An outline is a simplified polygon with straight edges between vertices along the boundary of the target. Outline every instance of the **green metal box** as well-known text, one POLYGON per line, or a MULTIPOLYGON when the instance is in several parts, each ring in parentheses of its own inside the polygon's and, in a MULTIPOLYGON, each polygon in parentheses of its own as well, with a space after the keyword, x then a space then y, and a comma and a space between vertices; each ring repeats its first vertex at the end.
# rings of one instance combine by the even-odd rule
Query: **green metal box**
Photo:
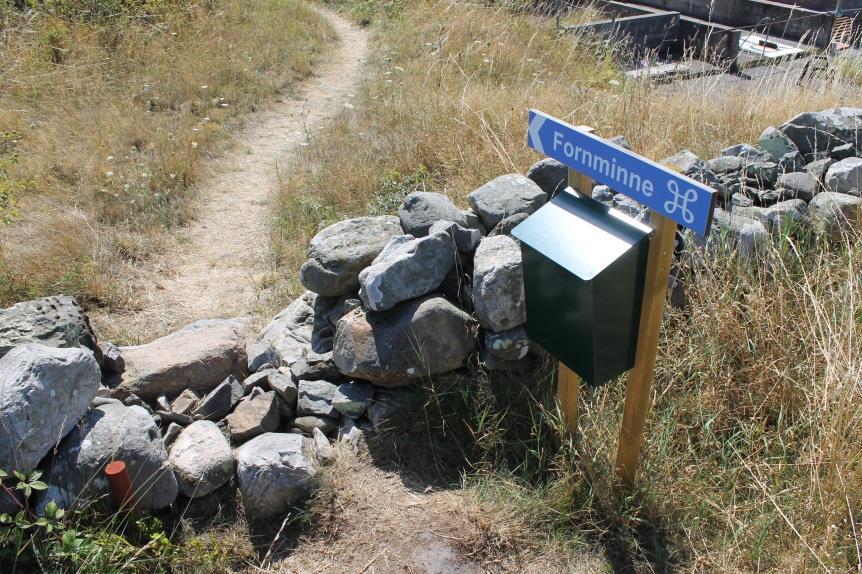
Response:
POLYGON ((526 303, 528 336, 593 386, 602 384, 630 369, 634 363, 651 228, 615 210, 568 188, 515 228, 511 234, 521 242, 526 303))

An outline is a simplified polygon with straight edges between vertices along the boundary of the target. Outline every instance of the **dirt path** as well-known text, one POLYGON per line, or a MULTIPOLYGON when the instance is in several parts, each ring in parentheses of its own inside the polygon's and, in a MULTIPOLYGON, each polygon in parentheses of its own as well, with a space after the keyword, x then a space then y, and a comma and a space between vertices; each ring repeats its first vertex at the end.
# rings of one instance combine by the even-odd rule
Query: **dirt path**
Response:
POLYGON ((299 87, 295 96, 272 105, 259 114, 237 135, 231 151, 212 163, 199 183, 201 206, 199 215, 182 236, 179 248, 159 262, 152 281, 142 287, 139 297, 141 308, 133 314, 112 316, 101 320, 114 332, 159 335, 197 319, 247 315, 255 297, 255 284, 263 276, 272 214, 271 202, 277 189, 279 170, 289 163, 291 156, 324 121, 334 116, 349 103, 360 80, 368 48, 367 33, 333 12, 320 10, 336 30, 339 41, 316 75, 299 87))

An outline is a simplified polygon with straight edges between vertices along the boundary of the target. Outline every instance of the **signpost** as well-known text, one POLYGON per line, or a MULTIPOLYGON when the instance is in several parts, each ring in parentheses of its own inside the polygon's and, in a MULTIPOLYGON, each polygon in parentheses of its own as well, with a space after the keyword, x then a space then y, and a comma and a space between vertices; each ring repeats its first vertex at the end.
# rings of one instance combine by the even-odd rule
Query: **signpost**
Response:
MULTIPOLYGON (((569 166, 569 185, 582 194, 591 195, 594 180, 651 208, 651 224, 655 231, 650 242, 634 366, 630 372, 618 445, 616 465, 619 476, 628 483, 632 482, 637 470, 643 439, 643 431, 650 404, 650 393, 672 259, 677 223, 702 235, 709 234, 715 202, 715 191, 701 183, 592 134, 590 128, 576 127, 536 110, 529 110, 528 146, 569 166)), ((577 400, 580 377, 561 363, 559 368, 557 396, 569 430, 574 431, 577 424, 577 400)))

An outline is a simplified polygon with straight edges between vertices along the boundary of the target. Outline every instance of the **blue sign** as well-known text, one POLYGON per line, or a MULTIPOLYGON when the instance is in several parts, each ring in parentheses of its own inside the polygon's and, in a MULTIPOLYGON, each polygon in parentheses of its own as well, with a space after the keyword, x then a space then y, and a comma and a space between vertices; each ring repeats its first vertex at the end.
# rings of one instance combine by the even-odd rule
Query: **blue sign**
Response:
POLYGON ((576 127, 536 110, 529 111, 528 145, 543 154, 553 158, 617 192, 624 194, 649 207, 652 211, 664 216, 704 236, 708 234, 711 225, 716 195, 716 191, 705 185, 594 135, 584 129, 576 127))

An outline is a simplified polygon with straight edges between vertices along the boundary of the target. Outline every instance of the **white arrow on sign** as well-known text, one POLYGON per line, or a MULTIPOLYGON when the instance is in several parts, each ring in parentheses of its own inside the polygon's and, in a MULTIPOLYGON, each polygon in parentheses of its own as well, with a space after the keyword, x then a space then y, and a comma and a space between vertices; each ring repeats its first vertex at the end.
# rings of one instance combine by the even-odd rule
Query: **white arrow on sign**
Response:
POLYGON ((547 118, 540 114, 534 114, 529 125, 528 132, 531 142, 528 142, 529 145, 541 153, 545 154, 540 135, 540 130, 547 118))

